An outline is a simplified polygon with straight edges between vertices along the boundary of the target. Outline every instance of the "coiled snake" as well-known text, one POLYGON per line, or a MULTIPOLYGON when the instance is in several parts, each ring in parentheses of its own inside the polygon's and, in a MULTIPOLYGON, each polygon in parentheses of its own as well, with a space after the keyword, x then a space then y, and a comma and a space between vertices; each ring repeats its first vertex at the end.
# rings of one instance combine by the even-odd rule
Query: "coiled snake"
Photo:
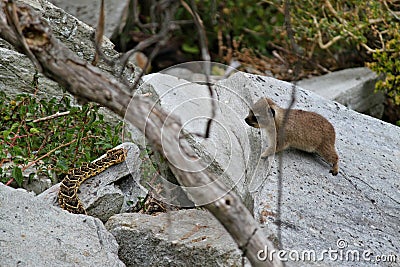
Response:
POLYGON ((111 166, 125 161, 126 155, 126 150, 122 148, 118 149, 113 149, 108 151, 105 157, 91 163, 84 163, 81 167, 72 169, 69 170, 67 175, 62 181, 60 185, 60 189, 58 195, 58 202, 62 209, 64 209, 72 213, 79 214, 86 214, 86 211, 81 202, 77 194, 80 185, 86 180, 102 172, 111 166))

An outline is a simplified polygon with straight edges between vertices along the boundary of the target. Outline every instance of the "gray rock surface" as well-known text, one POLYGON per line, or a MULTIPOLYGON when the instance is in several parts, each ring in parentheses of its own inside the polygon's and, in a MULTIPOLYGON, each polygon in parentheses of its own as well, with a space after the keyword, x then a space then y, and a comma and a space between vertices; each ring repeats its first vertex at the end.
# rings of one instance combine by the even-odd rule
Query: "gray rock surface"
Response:
POLYGON ((347 69, 312 78, 303 80, 298 82, 298 85, 303 88, 314 92, 328 99, 339 102, 349 108, 359 112, 373 116, 377 118, 381 118, 384 110, 384 96, 382 92, 374 93, 375 88, 375 84, 379 79, 376 73, 365 67, 361 67, 359 68, 355 68, 347 69))
MULTIPOLYGON (((106 224, 106 228, 115 236, 120 246, 119 255, 120 259, 124 261, 127 266, 241 266, 241 252, 237 247, 234 241, 220 224, 211 214, 206 211, 200 210, 181 210, 168 213, 163 213, 155 216, 140 214, 119 214, 111 217, 106 224)), ((246 266, 250 265, 246 260, 246 266)))
MULTIPOLYGON (((30 60, 24 55, 6 48, 0 47, 0 64, 2 68, 0 75, 0 90, 10 96, 22 93, 28 93, 32 94, 35 92, 35 88, 31 85, 34 78, 35 70, 30 60)), ((61 93, 62 91, 58 84, 44 77, 40 73, 39 78, 40 88, 39 95, 51 97, 61 93)))
MULTIPOLYGON (((328 165, 317 156, 295 150, 283 152, 282 211, 281 216, 283 249, 302 251, 314 249, 319 256, 323 250, 338 249, 337 244, 338 240, 344 240, 347 247, 341 251, 357 250, 360 255, 368 250, 376 255, 397 255, 397 263, 400 259, 400 182, 399 178, 400 168, 400 128, 365 115, 360 114, 334 102, 326 100, 308 91, 299 88, 296 95, 297 101, 295 107, 320 113, 331 121, 336 131, 336 145, 340 159, 340 174, 334 178, 328 172, 328 165)), ((278 189, 277 185, 278 172, 276 160, 256 201, 255 216, 266 223, 266 231, 271 238, 276 237, 276 219, 278 189)), ((258 93, 270 97, 282 106, 287 106, 290 99, 292 85, 269 78, 254 77, 254 81, 258 88, 258 93)), ((346 261, 333 261, 325 258, 324 264, 331 266, 368 266, 369 262, 362 260, 354 262, 346 261)), ((301 262, 297 263, 291 262, 290 266, 303 266, 301 262)), ((383 266, 395 266, 386 262, 383 266)), ((319 267, 318 262, 313 263, 319 267)))
POLYGON ((15 190, 0 183, 0 265, 5 267, 18 266, 41 266, 45 267, 62 266, 125 266, 118 258, 118 245, 114 238, 105 228, 101 221, 92 217, 81 215, 74 215, 50 205, 36 198, 31 194, 21 189, 15 190))
MULTIPOLYGON (((115 147, 118 148, 124 147, 127 151, 127 156, 125 162, 112 166, 101 173, 89 179, 80 186, 78 195, 88 214, 105 222, 113 215, 118 213, 127 211, 138 202, 138 198, 144 198, 147 194, 147 190, 139 184, 141 176, 140 168, 141 162, 139 156, 140 152, 138 147, 132 143, 125 143, 115 147)), ((58 206, 57 199, 59 188, 59 184, 57 184, 37 196, 41 199, 58 206)))
MULTIPOLYGON (((281 232, 284 249, 297 251, 314 250, 319 253, 330 248, 337 249, 337 242, 343 240, 347 246, 341 251, 357 250, 360 255, 365 251, 370 251, 377 255, 396 255, 399 262, 400 236, 400 128, 365 115, 360 114, 334 102, 325 99, 307 90, 297 88, 295 108, 313 111, 325 116, 335 127, 337 136, 336 145, 340 158, 340 174, 334 177, 329 174, 329 166, 318 156, 296 150, 283 151, 283 169, 281 218, 282 223, 281 232)), ((261 151, 268 142, 262 141, 258 130, 243 125, 243 120, 247 114, 248 102, 253 102, 266 95, 285 108, 290 102, 292 85, 272 78, 237 74, 227 80, 219 83, 227 87, 224 92, 217 88, 216 95, 218 100, 216 121, 224 130, 234 132, 230 141, 230 146, 226 145, 230 135, 212 134, 210 139, 215 146, 209 146, 205 143, 202 150, 197 142, 190 143, 199 150, 198 154, 208 162, 216 150, 218 155, 213 158, 221 168, 217 173, 227 181, 235 181, 239 170, 246 170, 234 188, 245 200, 249 209, 253 200, 254 214, 257 219, 265 224, 265 232, 272 240, 276 240, 278 231, 277 227, 278 169, 278 157, 272 160, 271 169, 267 168, 267 162, 258 160, 261 151), (230 171, 223 158, 231 159, 236 168, 230 171), (231 113, 223 113, 226 108, 230 108, 231 113), (245 142, 241 138, 247 136, 249 140, 245 142), (262 184, 262 187, 252 186, 252 182, 256 185, 262 184)), ((202 115, 209 116, 211 107, 202 100, 208 94, 197 84, 187 85, 184 80, 158 74, 146 77, 160 95, 161 106, 180 118, 189 132, 204 132, 204 123, 192 123, 193 119, 202 115)), ((366 261, 361 260, 356 262, 340 261, 336 266, 366 266, 366 261)), ((326 257, 322 264, 331 265, 336 263, 326 257)), ((291 262, 289 266, 303 266, 303 262, 291 262)), ((218 131, 217 125, 212 131, 218 131)), ((319 262, 309 263, 319 265, 319 262)))
MULTIPOLYGON (((50 2, 59 7, 63 9, 70 14, 74 16, 83 22, 94 28, 97 26, 101 1, 91 0, 71 0, 67 1, 61 0, 50 0, 50 2)), ((105 36, 110 37, 113 31, 117 26, 122 14, 123 10, 128 2, 127 0, 105 0, 105 36)))
MULTIPOLYGON (((44 174, 42 173, 38 174, 38 170, 36 168, 35 164, 22 171, 23 179, 22 188, 34 193, 39 194, 52 186, 52 180, 50 179, 48 174, 44 174)), ((12 177, 12 170, 15 165, 15 162, 7 162, 1 165, 5 178, 6 177, 12 177)), ((11 187, 17 188, 19 184, 15 181, 12 181, 10 184, 11 187)), ((54 178, 56 177, 51 177, 54 178)))

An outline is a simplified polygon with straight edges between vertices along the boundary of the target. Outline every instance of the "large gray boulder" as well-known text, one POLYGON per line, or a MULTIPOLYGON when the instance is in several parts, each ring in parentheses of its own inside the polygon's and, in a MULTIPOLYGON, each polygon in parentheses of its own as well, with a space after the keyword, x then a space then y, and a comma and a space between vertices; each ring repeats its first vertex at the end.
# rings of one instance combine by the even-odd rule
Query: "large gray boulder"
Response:
MULTIPOLYGON (((71 0, 67 1, 59 0, 50 0, 51 3, 59 7, 88 25, 94 28, 97 26, 99 16, 100 6, 101 1, 85 0, 71 0)), ((123 11, 129 1, 123 0, 105 0, 105 35, 109 38, 116 27, 117 27, 123 11)))
MULTIPOLYGON (((4 48, 2 44, 0 43, 0 64, 5 67, 1 70, 0 89, 9 96, 11 96, 23 93, 33 94, 36 90, 32 84, 34 79, 35 71, 31 61, 24 55, 15 51, 10 48, 4 48)), ((62 90, 58 84, 46 78, 40 74, 38 80, 40 85, 39 88, 38 95, 44 97, 51 97, 61 95, 62 90)), ((0 42, 5 42, 1 38, 0 42)))
POLYGON ((298 82, 298 85, 303 88, 314 92, 328 99, 339 102, 349 108, 365 114, 373 116, 377 118, 381 118, 384 110, 384 102, 385 98, 383 92, 375 92, 375 83, 381 78, 374 72, 368 68, 364 67, 357 68, 353 68, 337 71, 320 76, 302 80, 298 82))
MULTIPOLYGON (((217 83, 215 89, 217 101, 216 112, 216 121, 212 127, 210 139, 202 142, 200 137, 194 136, 192 144, 198 155, 209 163, 211 155, 215 155, 208 167, 213 171, 214 166, 220 166, 217 172, 225 183, 238 193, 254 213, 255 218, 264 224, 267 236, 274 241, 281 234, 283 249, 296 251, 313 250, 318 254, 330 248, 344 251, 355 250, 361 256, 363 252, 373 252, 373 255, 392 255, 398 253, 400 246, 400 179, 400 128, 351 110, 338 103, 327 100, 309 91, 299 88, 295 89, 296 103, 294 107, 319 113, 328 119, 336 128, 336 145, 340 158, 340 174, 334 178, 329 172, 329 165, 318 156, 296 150, 283 151, 283 168, 279 171, 278 166, 279 158, 275 157, 270 165, 264 160, 259 160, 260 153, 269 142, 263 142, 260 131, 246 126, 243 120, 247 114, 249 104, 264 96, 272 98, 279 105, 286 107, 290 102, 293 88, 292 84, 266 77, 239 74, 217 83), (280 218, 277 213, 278 209, 277 202, 281 193, 280 218), (282 172, 282 187, 279 188, 278 175, 282 172), (230 170, 229 159, 235 165, 230 170), (218 132, 220 126, 227 134, 218 132)), ((204 132, 205 126, 204 120, 195 120, 202 116, 209 117, 211 107, 206 86, 191 84, 184 80, 162 74, 156 74, 145 78, 158 92, 161 106, 182 121, 185 130, 194 133, 204 132)), ((364 266, 368 258, 354 262, 341 261, 337 266, 364 266)), ((326 256, 324 264, 335 264, 326 256)), ((288 266, 297 265, 294 261, 288 266)))
POLYGON ((128 266, 241 266, 242 259, 240 251, 231 237, 215 218, 209 212, 202 210, 182 210, 165 213, 154 216, 142 214, 121 214, 113 216, 106 224, 107 229, 115 236, 120 246, 119 255, 120 259, 128 266))
POLYGON ((81 215, 74 215, 48 204, 36 198, 31 194, 21 189, 15 190, 0 183, 0 266, 41 266, 45 267, 62 266, 125 266, 118 258, 118 245, 114 238, 105 228, 100 220, 89 216, 81 215))
MULTIPOLYGON (((263 187, 257 196, 255 216, 264 222, 267 235, 271 238, 277 237, 277 205, 278 191, 281 190, 281 214, 280 221, 283 249, 297 251, 314 250, 319 257, 324 250, 335 249, 346 253, 354 249, 360 256, 365 252, 372 252, 374 256, 354 262, 344 260, 337 262, 325 256, 324 263, 328 265, 343 266, 364 266, 370 260, 375 260, 375 256, 383 255, 385 256, 396 255, 399 262, 400 238, 400 128, 365 115, 360 114, 341 105, 318 96, 311 92, 298 88, 296 94, 296 108, 314 111, 326 117, 336 128, 336 145, 340 159, 340 174, 334 178, 328 172, 329 166, 314 155, 295 150, 283 152, 282 187, 278 189, 278 173, 277 162, 273 166, 263 187)), ((292 94, 292 85, 272 79, 253 76, 254 81, 258 88, 260 94, 268 96, 282 106, 287 106, 292 94)), ((297 265, 292 261, 290 266, 297 265)))

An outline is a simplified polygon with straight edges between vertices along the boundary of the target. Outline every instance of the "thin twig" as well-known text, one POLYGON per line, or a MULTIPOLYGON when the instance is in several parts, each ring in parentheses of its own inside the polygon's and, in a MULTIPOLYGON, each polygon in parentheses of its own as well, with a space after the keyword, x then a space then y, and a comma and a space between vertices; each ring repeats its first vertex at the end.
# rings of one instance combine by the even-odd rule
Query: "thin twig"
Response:
POLYGON ((318 35, 317 33, 318 40, 318 44, 320 48, 325 50, 332 46, 334 44, 338 41, 342 39, 343 39, 343 37, 339 35, 334 37, 334 38, 330 40, 325 44, 323 43, 321 31, 318 28, 318 35))
MULTIPOLYGON (((362 42, 359 44, 364 47, 367 51, 367 52, 372 53, 374 53, 382 50, 379 49, 373 49, 369 47, 369 46, 362 42)), ((357 39, 357 38, 352 32, 345 29, 342 30, 347 33, 355 39, 357 39)))
POLYGON ((273 50, 272 53, 273 57, 274 56, 284 64, 287 65, 287 63, 279 54, 276 50, 273 50))
POLYGON ((98 62, 99 56, 101 53, 101 45, 103 40, 105 21, 104 2, 104 0, 101 0, 100 11, 99 15, 99 19, 97 25, 95 33, 95 54, 92 63, 93 66, 96 66, 98 62))
POLYGON ((63 112, 58 112, 54 114, 48 116, 33 120, 32 122, 34 123, 44 121, 49 120, 63 116, 70 114, 70 111, 67 111, 63 112))
MULTIPOLYGON (((279 249, 283 249, 282 238, 282 209, 283 171, 283 153, 280 153, 279 157, 279 161, 278 186, 278 192, 277 215, 277 223, 278 231, 277 236, 279 245, 279 249)), ((292 87, 291 101, 285 113, 284 118, 282 124, 279 128, 278 137, 278 143, 282 143, 284 139, 285 131, 285 127, 289 117, 292 108, 296 100, 296 82, 299 71, 300 65, 300 60, 295 63, 294 74, 295 78, 292 87)), ((291 24, 290 7, 290 0, 285 0, 285 4, 284 8, 285 14, 285 22, 287 34, 292 48, 297 55, 301 55, 301 51, 294 39, 294 35, 291 24)))
POLYGON ((329 0, 325 0, 325 5, 330 12, 338 19, 341 24, 346 25, 347 25, 347 21, 340 17, 340 16, 337 12, 333 7, 329 0))
POLYGON ((307 61, 308 63, 313 65, 317 67, 323 71, 323 72, 330 73, 331 71, 327 69, 323 66, 318 63, 314 62, 312 59, 305 57, 307 56, 293 54, 293 52, 286 49, 271 42, 268 42, 268 45, 273 47, 274 48, 279 50, 287 54, 290 54, 295 56, 303 60, 307 61))
POLYGON ((210 80, 211 70, 211 64, 210 62, 211 58, 208 49, 207 38, 205 33, 204 26, 200 17, 196 11, 196 5, 194 0, 191 0, 191 6, 189 7, 185 1, 181 0, 182 6, 192 15, 195 24, 198 31, 199 37, 202 56, 204 63, 204 68, 206 79, 206 84, 208 88, 211 100, 211 117, 208 119, 205 133, 203 138, 208 138, 210 133, 211 125, 215 117, 216 113, 215 111, 216 109, 215 97, 214 92, 211 86, 210 80))
MULTIPOLYGON (((320 48, 325 50, 327 49, 340 40, 341 40, 346 37, 342 35, 340 35, 334 37, 326 43, 324 44, 322 39, 322 35, 319 24, 315 16, 312 16, 313 20, 314 23, 317 29, 317 41, 320 48)), ((325 4, 329 11, 338 19, 340 23, 344 26, 348 25, 347 21, 340 17, 329 1, 330 0, 325 0, 325 4)), ((373 53, 381 51, 383 51, 383 49, 373 49, 369 47, 366 43, 360 41, 360 45, 366 49, 368 53, 373 53)), ((341 29, 350 36, 354 38, 356 40, 358 39, 356 35, 352 32, 349 30, 345 28, 341 29)), ((375 20, 369 20, 369 24, 373 24, 382 21, 382 19, 379 19, 375 20)), ((367 25, 361 24, 355 27, 357 29, 361 29, 367 25)))
POLYGON ((129 59, 135 52, 142 51, 147 48, 156 43, 163 42, 168 39, 168 34, 171 30, 175 29, 175 26, 171 24, 172 19, 173 20, 176 8, 176 5, 168 8, 168 10, 165 6, 159 8, 164 12, 164 16, 162 18, 161 28, 158 33, 144 40, 139 43, 132 49, 128 51, 121 57, 120 62, 122 66, 120 75, 122 75, 122 71, 124 70, 127 63, 129 59))
MULTIPOLYGON (((61 145, 49 151, 49 152, 42 156, 38 158, 31 162, 27 165, 22 168, 22 171, 26 170, 26 169, 35 164, 42 159, 47 157, 57 150, 70 145, 79 140, 77 139, 75 139, 67 143, 61 145)), ((86 139, 94 137, 92 136, 88 136, 83 138, 80 140, 84 140, 86 139)))
POLYGON ((344 37, 340 35, 336 36, 328 42, 325 44, 323 43, 321 30, 320 29, 319 24, 315 16, 313 16, 313 21, 316 27, 317 31, 317 41, 320 48, 325 50, 327 49, 338 41, 342 39, 344 37))
POLYGON ((149 67, 152 61, 159 51, 162 45, 163 47, 164 43, 165 42, 158 42, 154 49, 153 50, 150 55, 147 59, 146 63, 141 72, 135 78, 135 79, 134 83, 130 90, 130 92, 133 92, 137 88, 139 83, 141 79, 146 73, 146 71, 149 67))
POLYGON ((388 11, 398 20, 400 20, 400 17, 395 13, 399 13, 400 12, 395 12, 392 10, 390 8, 386 0, 383 0, 383 2, 388 11))

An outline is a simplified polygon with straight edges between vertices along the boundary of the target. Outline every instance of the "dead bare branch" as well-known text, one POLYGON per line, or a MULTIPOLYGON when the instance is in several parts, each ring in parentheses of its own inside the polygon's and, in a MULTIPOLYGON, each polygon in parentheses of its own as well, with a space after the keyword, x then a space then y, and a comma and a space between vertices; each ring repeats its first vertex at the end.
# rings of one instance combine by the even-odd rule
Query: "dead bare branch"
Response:
POLYGON ((336 19, 338 19, 338 21, 344 25, 347 25, 347 21, 343 19, 340 16, 337 12, 332 5, 329 0, 325 0, 325 8, 326 6, 328 10, 333 14, 336 19))
MULTIPOLYGON (((344 39, 347 36, 343 35, 338 35, 334 37, 326 43, 324 44, 322 39, 322 35, 319 24, 315 16, 311 15, 313 19, 313 22, 317 30, 317 34, 316 38, 320 48, 325 50, 327 49, 340 40, 344 39)), ((348 24, 348 22, 340 16, 336 10, 333 7, 329 0, 325 0, 325 6, 344 27, 343 32, 352 37, 356 40, 358 39, 356 35, 350 30, 345 28, 348 24)), ((382 38, 380 38, 383 49, 373 49, 369 47, 366 43, 360 41, 360 45, 365 48, 368 53, 374 53, 379 51, 383 51, 385 46, 382 38)), ((368 21, 371 25, 382 21, 382 19, 371 20, 372 19, 368 21)), ((355 28, 360 29, 367 26, 362 24, 355 28)), ((387 5, 386 1, 383 2, 387 5)))

